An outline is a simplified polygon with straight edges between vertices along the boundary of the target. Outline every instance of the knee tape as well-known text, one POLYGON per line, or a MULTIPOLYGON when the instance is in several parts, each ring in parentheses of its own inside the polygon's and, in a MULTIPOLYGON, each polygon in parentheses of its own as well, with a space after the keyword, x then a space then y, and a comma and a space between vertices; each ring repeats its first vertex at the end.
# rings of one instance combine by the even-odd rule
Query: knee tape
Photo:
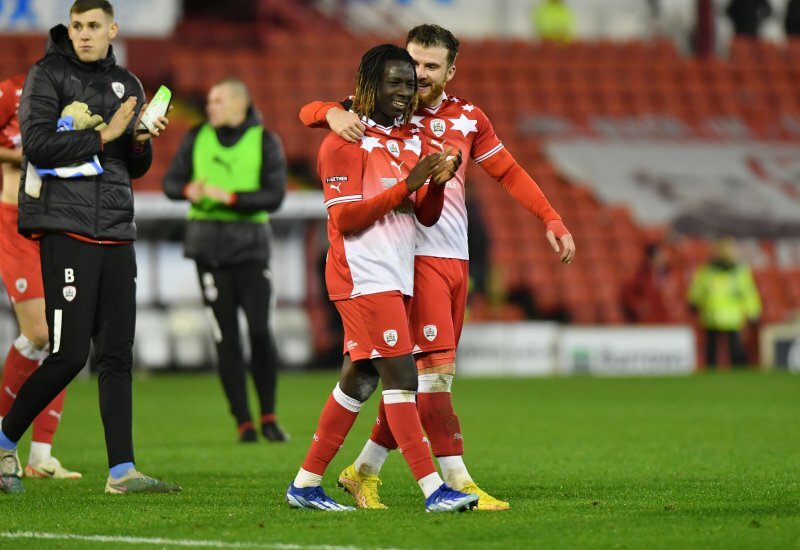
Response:
POLYGON ((451 388, 453 379, 453 375, 445 374, 424 374, 418 376, 418 393, 430 393, 451 392, 451 388))

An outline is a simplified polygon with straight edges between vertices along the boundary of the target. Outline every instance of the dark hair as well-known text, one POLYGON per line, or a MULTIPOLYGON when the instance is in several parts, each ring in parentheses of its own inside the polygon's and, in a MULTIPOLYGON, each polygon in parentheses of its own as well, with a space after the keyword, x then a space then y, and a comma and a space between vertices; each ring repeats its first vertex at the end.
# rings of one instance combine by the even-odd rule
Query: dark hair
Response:
POLYGON ((448 52, 447 61, 449 67, 453 65, 457 56, 460 43, 450 31, 440 26, 433 24, 423 24, 413 28, 408 32, 406 40, 406 45, 413 43, 426 47, 433 47, 438 46, 446 48, 448 52))
POLYGON ((111 18, 114 18, 114 8, 108 0, 75 0, 70 10, 70 14, 76 13, 77 14, 81 14, 94 9, 101 9, 105 14, 111 18))
MULTIPOLYGON (((352 109, 355 113, 361 116, 371 116, 375 108, 378 90, 383 80, 387 61, 401 61, 408 62, 414 75, 414 87, 416 92, 417 79, 413 60, 405 49, 393 44, 383 44, 372 48, 363 55, 357 72, 355 81, 356 89, 352 109)), ((415 91, 414 97, 404 112, 403 117, 405 123, 409 122, 418 105, 418 97, 415 91)))

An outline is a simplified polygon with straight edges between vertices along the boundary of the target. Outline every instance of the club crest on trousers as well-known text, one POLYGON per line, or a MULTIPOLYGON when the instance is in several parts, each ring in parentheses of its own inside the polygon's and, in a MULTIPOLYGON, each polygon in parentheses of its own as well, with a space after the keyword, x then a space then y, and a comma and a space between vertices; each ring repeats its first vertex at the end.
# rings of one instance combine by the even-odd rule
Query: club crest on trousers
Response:
POLYGON ((72 302, 76 298, 77 292, 76 287, 72 285, 67 285, 63 287, 63 295, 64 299, 68 302, 72 302))

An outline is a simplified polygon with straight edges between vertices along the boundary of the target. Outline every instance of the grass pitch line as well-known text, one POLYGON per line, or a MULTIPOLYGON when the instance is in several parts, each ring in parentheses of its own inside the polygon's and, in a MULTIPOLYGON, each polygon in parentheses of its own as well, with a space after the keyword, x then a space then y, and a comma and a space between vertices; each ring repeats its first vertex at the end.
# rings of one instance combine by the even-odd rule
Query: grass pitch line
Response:
MULTIPOLYGON (((366 548, 353 546, 325 545, 312 545, 268 543, 231 542, 208 540, 174 539, 151 537, 136 537, 101 535, 84 535, 64 533, 57 533, 21 531, 17 532, 0 532, 0 538, 13 539, 27 539, 73 541, 103 543, 118 543, 140 545, 166 545, 173 546, 230 549, 297 550, 366 550, 366 548)), ((375 550, 398 550, 396 549, 384 548, 375 550)))

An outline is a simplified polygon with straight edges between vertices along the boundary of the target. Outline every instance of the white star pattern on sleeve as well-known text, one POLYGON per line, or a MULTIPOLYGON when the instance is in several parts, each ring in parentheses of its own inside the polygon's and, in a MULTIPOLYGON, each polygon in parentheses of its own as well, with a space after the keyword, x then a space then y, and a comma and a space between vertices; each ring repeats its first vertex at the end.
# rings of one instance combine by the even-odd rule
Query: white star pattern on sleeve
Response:
POLYGON ((416 115, 412 115, 411 124, 413 124, 418 127, 422 127, 425 125, 421 122, 424 117, 416 115))
POLYGON ((465 137, 471 132, 477 132, 477 120, 469 119, 462 113, 459 119, 449 119, 452 124, 452 129, 460 131, 465 137))
POLYGON ((404 140, 404 150, 409 150, 413 151, 417 155, 421 155, 421 143, 420 139, 416 136, 412 138, 404 140))
POLYGON ((471 112, 474 110, 474 106, 470 104, 466 104, 462 106, 462 108, 464 111, 471 112))
POLYGON ((372 136, 362 136, 361 141, 361 148, 371 153, 374 148, 384 148, 384 144, 381 144, 379 138, 372 136))

